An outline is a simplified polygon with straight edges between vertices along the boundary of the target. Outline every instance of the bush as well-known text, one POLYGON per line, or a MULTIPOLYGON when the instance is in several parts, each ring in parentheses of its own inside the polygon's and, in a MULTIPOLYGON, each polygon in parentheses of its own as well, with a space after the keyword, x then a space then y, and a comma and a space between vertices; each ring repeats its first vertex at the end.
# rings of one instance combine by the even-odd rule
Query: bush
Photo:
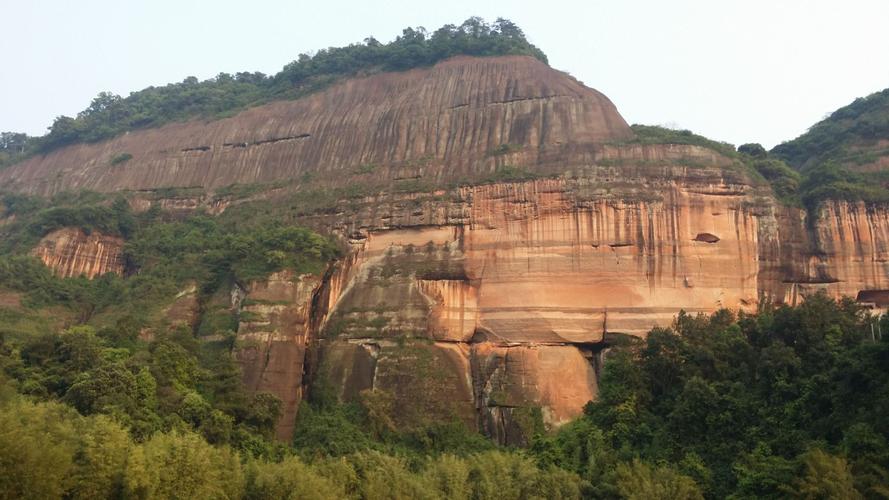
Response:
POLYGON ((110 162, 112 166, 120 164, 129 161, 133 156, 129 153, 122 153, 113 157, 110 162))
POLYGON ((346 498, 346 493, 343 487, 317 473, 314 469, 295 457, 289 457, 278 463, 252 461, 247 465, 246 472, 247 482, 245 498, 258 500, 267 499, 289 499, 324 500, 336 498, 346 498))

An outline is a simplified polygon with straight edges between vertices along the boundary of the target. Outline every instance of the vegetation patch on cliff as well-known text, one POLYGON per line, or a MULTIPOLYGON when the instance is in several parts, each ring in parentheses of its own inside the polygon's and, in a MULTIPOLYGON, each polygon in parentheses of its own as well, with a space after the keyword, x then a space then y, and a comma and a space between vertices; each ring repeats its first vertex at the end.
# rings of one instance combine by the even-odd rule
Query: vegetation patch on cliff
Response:
MULTIPOLYGON (((793 140, 780 144, 771 150, 772 154, 786 161, 798 169, 804 169, 809 166, 820 164, 827 160, 844 161, 858 157, 866 161, 866 152, 856 148, 876 146, 881 140, 889 140, 889 88, 859 99, 835 111, 826 118, 812 126, 806 133, 793 140)), ((874 151, 874 159, 879 151, 874 151)))
POLYGON ((230 216, 213 217, 198 213, 180 219, 155 208, 136 214, 125 199, 85 193, 78 196, 59 196, 51 202, 36 198, 9 196, 2 198, 7 216, 15 216, 14 221, 0 227, 0 286, 23 293, 25 305, 32 307, 60 306, 71 310, 83 321, 98 321, 101 325, 123 316, 134 316, 141 322, 147 321, 180 290, 195 282, 207 297, 220 287, 261 278, 285 268, 300 273, 319 273, 339 251, 333 242, 305 228, 282 223, 270 214, 252 212, 248 223, 238 217, 248 213, 247 208, 230 216), (59 227, 74 227, 124 236, 127 240, 124 253, 130 276, 126 278, 109 275, 93 280, 78 278, 59 279, 36 259, 28 255, 29 250, 44 235, 59 227))
POLYGON ((713 150, 729 158, 737 158, 738 154, 735 148, 732 144, 712 140, 700 135, 694 133, 689 130, 676 130, 660 126, 655 126, 636 124, 632 124, 631 128, 636 136, 632 139, 621 143, 626 144, 681 144, 698 146, 713 150))

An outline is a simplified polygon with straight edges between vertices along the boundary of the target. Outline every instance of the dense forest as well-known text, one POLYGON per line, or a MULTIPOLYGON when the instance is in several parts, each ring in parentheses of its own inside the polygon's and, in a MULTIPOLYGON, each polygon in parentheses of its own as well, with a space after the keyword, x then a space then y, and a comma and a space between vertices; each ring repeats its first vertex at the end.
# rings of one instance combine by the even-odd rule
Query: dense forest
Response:
POLYGON ((513 55, 529 55, 546 62, 545 54, 529 42, 520 28, 509 20, 498 18, 492 25, 477 17, 471 17, 459 25, 446 25, 430 33, 422 27, 404 29, 401 35, 391 42, 381 43, 372 37, 348 46, 322 49, 313 54, 302 54, 278 73, 270 76, 255 72, 223 73, 203 82, 191 76, 181 82, 158 87, 150 87, 123 97, 103 91, 76 117, 61 116, 55 119, 44 137, 29 137, 24 134, 7 132, 0 136, 0 166, 7 165, 33 154, 41 154, 72 143, 101 141, 131 130, 155 127, 171 122, 199 118, 210 119, 231 115, 245 108, 276 100, 297 98, 325 87, 342 78, 384 71, 399 71, 430 65, 455 55, 488 56, 513 55))
POLYGON ((1 229, 0 288, 4 297, 0 334, 0 497, 137 498, 778 498, 886 498, 889 491, 889 320, 875 318, 850 300, 838 302, 818 294, 797 307, 766 308, 753 315, 721 311, 709 316, 680 315, 669 329, 653 329, 645 340, 615 336, 602 369, 599 400, 588 404, 582 417, 552 433, 540 428, 527 449, 503 448, 457 421, 399 430, 385 411, 388 394, 373 390, 352 403, 343 403, 318 379, 299 411, 292 443, 278 443, 271 437, 282 403, 269 393, 246 394, 234 358, 236 320, 227 312, 207 308, 195 329, 165 324, 156 314, 184 285, 196 283, 206 304, 234 281, 260 278, 285 267, 315 273, 340 251, 334 243, 309 230, 290 225, 272 211, 240 209, 214 217, 198 213, 179 217, 157 210, 134 214, 125 201, 85 193, 51 200, 6 196, 4 206, 16 219, 1 229), (35 240, 55 228, 72 225, 127 236, 126 256, 132 275, 60 279, 26 253, 35 240), (19 305, 8 304, 10 293, 22 297, 19 305))

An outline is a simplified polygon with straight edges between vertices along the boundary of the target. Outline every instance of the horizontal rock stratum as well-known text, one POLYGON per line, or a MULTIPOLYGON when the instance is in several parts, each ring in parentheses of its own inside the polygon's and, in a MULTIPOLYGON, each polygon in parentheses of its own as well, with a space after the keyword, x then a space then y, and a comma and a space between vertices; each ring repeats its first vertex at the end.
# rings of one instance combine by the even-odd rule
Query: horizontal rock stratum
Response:
MULTIPOLYGON (((828 202, 815 214, 777 203, 768 186, 752 177, 738 161, 701 146, 633 143, 633 133, 606 97, 533 58, 454 58, 430 68, 351 79, 303 99, 266 104, 214 122, 193 121, 130 133, 102 143, 71 146, 0 171, 0 186, 43 196, 66 190, 131 191, 200 186, 202 195, 148 201, 139 193, 130 195, 133 207, 142 211, 153 203, 182 213, 203 207, 217 214, 234 201, 211 193, 230 184, 286 182, 288 187, 255 194, 254 199, 266 201, 312 190, 368 185, 367 195, 331 201, 323 207, 296 206, 296 222, 339 236, 350 250, 322 276, 282 274, 232 289, 229 307, 241 317, 236 355, 249 390, 274 392, 286 405, 277 435, 288 440, 300 400, 312 381, 321 378, 344 400, 356 400, 369 388, 393 394, 394 421, 405 428, 431 421, 463 420, 504 442, 523 443, 536 417, 552 427, 572 419, 597 392, 601 353, 611 332, 643 335, 654 326, 668 326, 679 311, 708 313, 721 308, 752 310, 763 303, 794 303, 818 289, 835 296, 882 297, 889 286, 889 209, 864 203, 828 202), (133 159, 112 167, 111 158, 129 152, 133 159), (530 174, 520 180, 497 175, 504 171, 530 174)), ((60 239, 53 235, 35 253, 63 274, 119 269, 116 260, 87 253, 101 247, 99 236, 60 239)))
POLYGON ((237 183, 266 183, 303 178, 306 174, 342 183, 342 176, 362 167, 381 166, 378 175, 400 178, 421 176, 439 181, 474 174, 496 148, 514 145, 524 148, 512 160, 517 164, 554 164, 596 143, 629 138, 633 134, 607 97, 529 56, 488 58, 457 57, 429 68, 352 79, 298 100, 276 102, 246 110, 233 117, 207 122, 198 120, 131 132, 101 143, 74 145, 28 160, 0 172, 0 187, 44 196, 66 190, 88 189, 98 191, 134 190, 192 186, 217 188, 237 183), (114 166, 112 159, 125 152, 133 158, 114 166))

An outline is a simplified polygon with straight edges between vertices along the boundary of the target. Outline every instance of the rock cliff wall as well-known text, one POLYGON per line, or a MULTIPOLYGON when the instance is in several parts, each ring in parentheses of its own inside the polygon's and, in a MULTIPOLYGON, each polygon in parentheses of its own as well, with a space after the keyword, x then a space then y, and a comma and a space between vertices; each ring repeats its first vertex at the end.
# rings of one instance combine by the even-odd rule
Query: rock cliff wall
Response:
MULTIPOLYGON (((169 310, 210 340, 237 313, 237 358, 249 391, 275 393, 284 404, 277 437, 289 440, 300 400, 312 380, 323 380, 345 400, 359 400, 370 389, 391 400, 392 418, 402 428, 459 420, 507 443, 522 444, 539 426, 555 427, 575 417, 598 392, 599 358, 612 333, 643 335, 653 326, 668 326, 679 311, 708 313, 721 308, 752 310, 763 302, 796 303, 817 290, 889 304, 889 208, 842 202, 826 203, 817 215, 782 205, 735 160, 696 145, 635 145, 630 129, 605 96, 529 57, 455 58, 430 68, 356 78, 299 100, 266 104, 222 120, 185 122, 130 133, 102 143, 76 145, 0 170, 0 188, 45 196, 65 190, 129 191, 128 198, 137 212, 155 206, 180 214, 203 208, 216 215, 237 203, 216 195, 231 184, 271 183, 256 190, 266 203, 281 202, 282 218, 340 236, 351 250, 323 276, 295 276, 286 271, 203 302, 203 318, 187 319, 201 305, 196 294, 186 295, 169 310), (369 195, 300 206, 313 193, 336 193, 357 184, 369 195), (111 167, 111 157, 130 152, 131 159, 111 167), (178 197, 158 195, 173 186, 178 197)), ((63 276, 123 271, 120 239, 68 228, 47 235, 33 253, 63 276)))
POLYGON ((121 237, 104 235, 94 231, 88 234, 79 228, 62 228, 45 235, 31 253, 42 261, 58 275, 64 277, 71 277, 84 275, 90 279, 110 272, 121 275, 124 271, 123 249, 124 241, 121 237))
POLYGON ((278 397, 282 403, 281 416, 275 433, 279 439, 286 441, 292 437, 296 414, 303 396, 305 363, 307 358, 307 350, 316 335, 313 327, 315 318, 323 315, 323 311, 314 306, 313 300, 321 284, 321 278, 313 275, 296 276, 287 270, 274 274, 265 280, 250 283, 243 291, 237 288, 232 292, 233 304, 237 311, 238 325, 235 357, 242 369, 242 379, 247 389, 253 393, 268 392, 278 397))
MULTIPOLYGON (((618 192, 589 177, 553 179, 464 187, 450 197, 440 193, 435 201, 373 199, 352 214, 338 213, 339 231, 351 235, 354 252, 329 307, 320 371, 349 399, 370 388, 394 391, 396 401, 418 401, 435 393, 439 415, 458 415, 504 442, 521 443, 527 436, 530 415, 539 410, 544 426, 555 427, 577 416, 586 402, 597 395, 597 360, 610 332, 643 335, 653 326, 668 326, 679 311, 710 313, 720 308, 753 311, 760 302, 792 303, 822 289, 834 297, 889 290, 889 268, 885 267, 889 236, 885 208, 842 202, 828 203, 813 222, 801 210, 784 207, 758 194, 756 188, 718 170, 681 170, 634 185, 618 192), (437 363, 401 353, 406 345, 419 345, 437 363), (427 379, 453 381, 442 388, 429 387, 427 379), (397 385, 387 372, 398 369, 397 385), (419 384, 420 389, 405 393, 402 389, 419 384)), ((415 425, 408 413, 399 413, 403 426, 415 425)))
MULTIPOLYGON (((353 249, 324 276, 296 276, 284 271, 233 294, 239 322, 236 358, 242 367, 244 384, 252 392, 273 392, 285 404, 277 435, 286 441, 292 434, 295 414, 310 380, 322 377, 345 400, 357 400, 366 389, 382 391, 392 396, 394 420, 403 428, 458 419, 506 443, 523 444, 539 421, 552 428, 577 416, 585 403, 598 394, 597 361, 611 333, 643 335, 653 326, 668 326, 680 310, 708 313, 720 308, 752 310, 761 302, 794 303, 821 289, 835 297, 863 295, 865 302, 880 303, 889 293, 889 209, 847 201, 826 203, 812 219, 801 209, 780 206, 725 166, 711 168, 659 167, 653 171, 641 158, 664 158, 681 163, 678 153, 647 148, 610 154, 635 163, 603 167, 564 177, 460 187, 431 193, 386 194, 343 203, 338 209, 304 217, 302 222, 346 236, 353 249)), ((49 234, 33 252, 64 275, 122 272, 121 240, 68 228, 49 234)), ((707 154, 685 146, 684 157, 707 154)), ((194 310, 192 293, 185 309, 194 310)))
MULTIPOLYGON (((339 299, 331 303, 321 372, 348 399, 369 388, 393 391, 396 401, 417 401, 432 394, 437 402, 448 404, 432 414, 457 415, 505 442, 522 443, 528 436, 533 414, 538 411, 545 426, 557 426, 577 416, 583 405, 598 393, 594 358, 603 347, 607 331, 642 335, 655 325, 668 325, 678 311, 709 312, 725 306, 734 309, 755 307, 758 296, 758 217, 750 204, 749 185, 723 183, 706 175, 688 185, 665 179, 658 182, 659 198, 631 199, 631 193, 613 196, 588 179, 547 179, 461 188, 452 199, 413 206, 407 213, 374 199, 372 212, 359 211, 341 230, 353 233, 354 252, 339 299), (401 353, 407 346, 421 346, 426 357, 401 353), (445 388, 427 388, 428 380, 453 380, 445 388), (398 384, 386 383, 397 366, 398 384), (385 221, 396 228, 376 230, 385 221), (400 362, 380 364, 380 357, 400 362), (422 387, 405 394, 404 387, 422 387)), ((398 413, 404 426, 415 425, 407 413, 398 413)))
MULTIPOLYGON (((889 207, 870 205, 860 202, 833 201, 824 203, 817 214, 810 216, 800 209, 782 208, 777 210, 775 219, 767 221, 769 227, 778 222, 761 246, 764 254, 780 254, 778 270, 770 269, 768 263, 761 265, 761 274, 778 275, 762 288, 764 293, 776 302, 796 304, 807 295, 822 290, 836 298, 847 296, 855 298, 861 293, 869 294, 889 290, 889 207)), ((888 305, 880 301, 879 308, 888 305)))
POLYGON ((47 195, 67 190, 88 189, 98 191, 134 190, 198 186, 212 189, 237 183, 246 184, 311 178, 329 185, 340 185, 357 172, 373 173, 364 180, 423 178, 433 182, 475 175, 506 157, 511 165, 562 166, 582 157, 596 143, 632 137, 632 132, 606 96, 528 56, 483 58, 457 57, 428 68, 352 79, 298 100, 277 102, 245 110, 234 117, 211 121, 197 120, 129 133, 97 144, 76 144, 23 162, 0 172, 0 185, 8 190, 47 195), (113 166, 110 160, 123 152, 131 154, 133 159, 113 166))

